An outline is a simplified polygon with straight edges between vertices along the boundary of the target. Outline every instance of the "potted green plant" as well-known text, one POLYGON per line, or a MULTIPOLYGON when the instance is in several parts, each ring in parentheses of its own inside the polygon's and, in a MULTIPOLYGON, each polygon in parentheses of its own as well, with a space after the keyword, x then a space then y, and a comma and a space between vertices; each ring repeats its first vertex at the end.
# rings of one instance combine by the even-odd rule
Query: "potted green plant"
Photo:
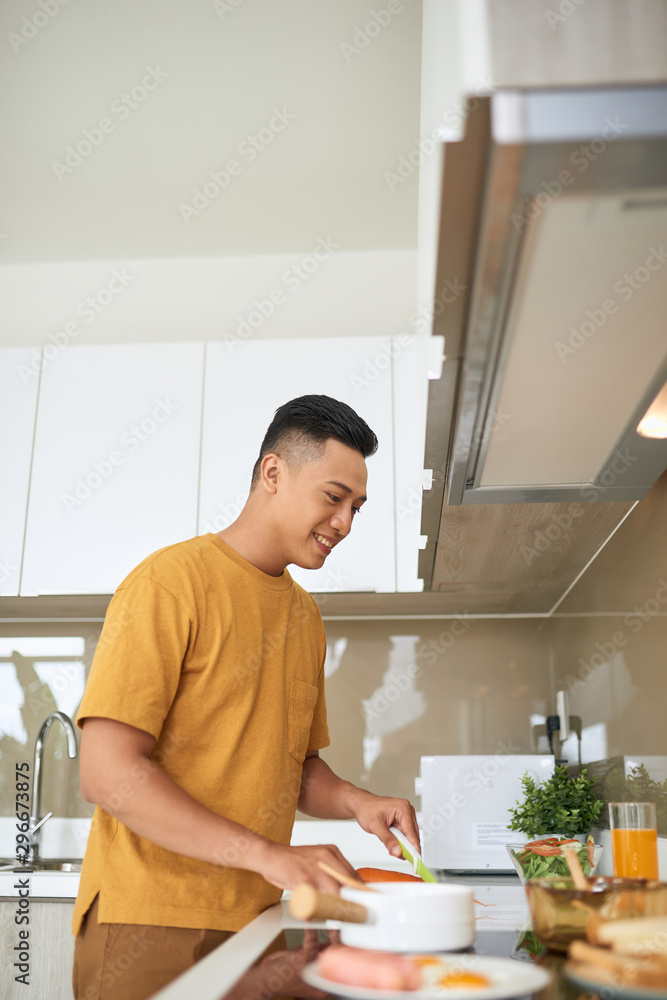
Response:
POLYGON ((507 850, 523 882, 529 878, 570 877, 565 855, 566 845, 580 842, 583 846, 577 851, 584 875, 594 874, 603 849, 594 843, 590 831, 599 818, 603 805, 603 801, 597 798, 593 789, 597 779, 588 777, 585 767, 577 777, 570 777, 565 766, 555 766, 553 775, 539 784, 526 772, 521 779, 525 799, 509 809, 512 819, 508 829, 522 832, 526 838, 535 838, 528 843, 507 845, 507 850))
POLYGON ((656 807, 658 836, 667 834, 667 779, 662 783, 653 779, 644 764, 640 764, 631 768, 626 778, 623 766, 612 766, 601 778, 601 793, 605 802, 655 802, 656 807))

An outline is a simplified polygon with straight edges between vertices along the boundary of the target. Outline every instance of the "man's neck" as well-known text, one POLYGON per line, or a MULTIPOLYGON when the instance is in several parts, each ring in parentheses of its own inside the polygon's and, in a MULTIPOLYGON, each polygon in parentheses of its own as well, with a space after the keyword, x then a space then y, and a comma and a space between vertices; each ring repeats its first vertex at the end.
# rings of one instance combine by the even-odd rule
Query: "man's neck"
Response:
POLYGON ((258 569, 270 576, 280 577, 286 567, 285 559, 273 550, 269 542, 270 532, 258 525, 242 511, 241 516, 227 528, 215 533, 220 538, 239 555, 258 569))

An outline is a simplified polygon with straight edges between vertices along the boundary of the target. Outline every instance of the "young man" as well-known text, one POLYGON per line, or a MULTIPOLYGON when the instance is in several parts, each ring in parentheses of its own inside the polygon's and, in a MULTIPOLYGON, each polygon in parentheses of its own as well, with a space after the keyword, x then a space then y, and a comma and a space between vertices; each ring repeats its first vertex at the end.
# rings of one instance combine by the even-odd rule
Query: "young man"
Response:
POLYGON ((317 754, 328 742, 324 693, 325 634, 316 602, 288 575, 287 564, 319 569, 335 546, 345 539, 366 497, 366 457, 376 452, 377 438, 351 407, 325 396, 303 396, 279 407, 266 435, 253 471, 250 495, 240 517, 230 527, 163 548, 140 563, 120 585, 109 606, 77 720, 81 729, 81 790, 96 805, 72 924, 76 936, 73 981, 76 1000, 140 1000, 153 994, 294 887, 305 882, 335 893, 338 884, 317 865, 321 860, 353 877, 355 872, 335 846, 289 847, 296 808, 318 818, 354 818, 399 857, 401 850, 388 828, 395 823, 416 846, 420 842, 414 811, 408 800, 378 797, 338 778, 317 754))

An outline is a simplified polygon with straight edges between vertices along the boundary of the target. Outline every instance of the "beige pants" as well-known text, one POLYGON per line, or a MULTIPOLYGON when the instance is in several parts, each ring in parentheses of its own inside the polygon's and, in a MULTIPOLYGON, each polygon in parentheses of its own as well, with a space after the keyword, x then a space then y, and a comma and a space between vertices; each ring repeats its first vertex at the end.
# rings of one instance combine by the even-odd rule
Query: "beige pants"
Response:
POLYGON ((146 1000, 232 936, 234 932, 134 924, 98 923, 98 895, 85 915, 79 934, 75 940, 73 975, 73 993, 75 1000, 146 1000))

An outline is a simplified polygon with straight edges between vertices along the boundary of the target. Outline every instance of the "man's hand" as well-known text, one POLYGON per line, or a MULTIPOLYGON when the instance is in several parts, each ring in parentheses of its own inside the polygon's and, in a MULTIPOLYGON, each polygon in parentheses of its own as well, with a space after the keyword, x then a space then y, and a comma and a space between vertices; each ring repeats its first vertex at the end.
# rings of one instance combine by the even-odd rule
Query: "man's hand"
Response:
POLYGON ((356 820, 364 830, 377 836, 393 856, 400 858, 402 854, 400 844, 388 828, 397 826, 413 846, 421 853, 419 833, 414 809, 408 800, 389 797, 383 797, 358 789, 359 796, 355 797, 353 808, 356 820))
POLYGON ((253 867, 271 884, 282 889, 293 889, 302 884, 309 884, 324 892, 339 894, 340 884, 318 866, 320 860, 331 867, 356 880, 363 886, 363 881, 335 845, 322 845, 291 847, 265 841, 261 848, 257 848, 256 859, 253 867))
POLYGON ((302 786, 298 809, 306 814, 321 819, 355 819, 364 830, 377 836, 393 856, 401 858, 402 854, 399 843, 389 831, 390 826, 395 825, 403 832, 409 842, 421 853, 419 835, 414 808, 407 799, 378 796, 339 778, 317 754, 308 754, 304 764, 302 786))

